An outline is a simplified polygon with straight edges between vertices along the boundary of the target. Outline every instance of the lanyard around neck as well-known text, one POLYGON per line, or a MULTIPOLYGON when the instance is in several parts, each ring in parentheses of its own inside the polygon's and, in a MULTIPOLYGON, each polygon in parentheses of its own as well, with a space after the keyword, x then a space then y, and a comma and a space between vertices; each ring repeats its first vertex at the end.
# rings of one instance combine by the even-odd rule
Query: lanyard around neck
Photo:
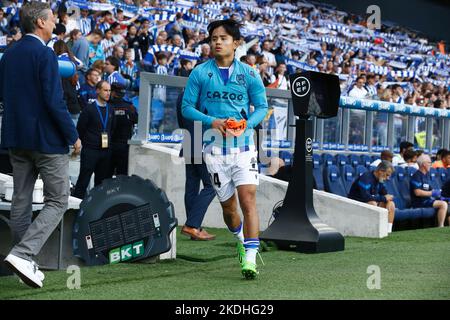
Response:
POLYGON ((102 113, 99 106, 97 102, 95 104, 100 117, 100 118, 102 125, 103 131, 106 132, 107 124, 108 120, 109 110, 108 105, 105 106, 106 110, 105 118, 103 118, 102 113))

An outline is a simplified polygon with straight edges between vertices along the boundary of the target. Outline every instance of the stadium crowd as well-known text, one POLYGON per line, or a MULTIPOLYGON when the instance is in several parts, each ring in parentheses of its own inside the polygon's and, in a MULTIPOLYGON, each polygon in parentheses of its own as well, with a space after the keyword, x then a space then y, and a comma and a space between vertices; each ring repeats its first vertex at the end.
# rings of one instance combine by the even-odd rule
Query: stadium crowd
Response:
MULTIPOLYGON (((258 71, 266 87, 287 90, 289 86, 288 75, 303 70, 312 70, 339 75, 342 95, 436 108, 450 108, 449 76, 450 68, 450 55, 445 53, 445 45, 441 42, 432 46, 427 39, 402 27, 382 25, 381 30, 372 30, 367 26, 366 18, 342 12, 329 5, 294 1, 241 1, 237 3, 204 0, 197 2, 182 0, 171 1, 115 0, 94 2, 81 0, 69 1, 52 1, 52 8, 57 19, 52 38, 47 45, 53 48, 59 59, 74 61, 78 71, 74 77, 62 79, 66 102, 73 119, 77 123, 80 112, 97 98, 96 85, 103 79, 111 83, 118 83, 129 90, 124 100, 130 100, 138 94, 140 72, 145 71, 160 74, 187 76, 196 65, 212 58, 206 27, 210 21, 228 18, 238 20, 242 25, 241 45, 236 51, 236 58, 250 65, 258 71)), ((20 40, 22 36, 19 24, 21 0, 4 1, 0 10, 0 32, 4 37, 2 50, 20 40)), ((164 118, 165 86, 156 86, 152 103, 152 131, 158 131, 164 118)), ((270 116, 278 106, 285 107, 282 102, 274 98, 267 118, 274 122, 270 116)), ((361 144, 362 134, 355 133, 351 135, 352 143, 361 144)), ((411 160, 421 155, 407 155, 411 160)))
MULTIPOLYGON (((70 59, 76 62, 79 72, 77 81, 72 81, 81 96, 80 86, 85 82, 86 73, 90 68, 99 71, 101 76, 111 83, 120 82, 136 93, 139 88, 139 73, 143 71, 174 75, 187 75, 196 64, 211 58, 206 31, 207 24, 216 19, 230 18, 241 21, 243 34, 242 43, 235 56, 258 70, 266 87, 288 89, 287 75, 302 70, 314 70, 339 75, 342 95, 437 108, 450 108, 449 80, 450 56, 445 53, 445 43, 432 44, 426 39, 402 27, 382 25, 381 30, 371 30, 367 25, 366 18, 342 12, 329 5, 292 1, 241 1, 237 3, 204 0, 196 2, 182 0, 170 1, 118 0, 91 2, 82 0, 52 2, 52 7, 58 19, 53 38, 48 45, 53 46, 59 40, 63 40, 68 46, 56 51, 61 59, 70 59)), ((4 1, 0 14, 0 33, 7 37, 2 45, 10 46, 22 37, 18 23, 21 0, 4 1)))

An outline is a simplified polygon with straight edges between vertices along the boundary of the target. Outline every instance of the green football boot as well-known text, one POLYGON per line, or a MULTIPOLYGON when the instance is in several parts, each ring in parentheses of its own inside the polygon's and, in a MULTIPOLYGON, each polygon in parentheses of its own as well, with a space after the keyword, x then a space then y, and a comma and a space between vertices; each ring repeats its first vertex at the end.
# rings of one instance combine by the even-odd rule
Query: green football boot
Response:
POLYGON ((243 263, 241 268, 242 270, 242 274, 247 280, 251 280, 256 278, 259 273, 256 269, 256 264, 251 262, 245 261, 244 259, 244 263, 243 263))
POLYGON ((239 240, 237 243, 237 251, 239 262, 241 266, 242 267, 245 260, 246 253, 245 252, 245 248, 243 244, 239 240))

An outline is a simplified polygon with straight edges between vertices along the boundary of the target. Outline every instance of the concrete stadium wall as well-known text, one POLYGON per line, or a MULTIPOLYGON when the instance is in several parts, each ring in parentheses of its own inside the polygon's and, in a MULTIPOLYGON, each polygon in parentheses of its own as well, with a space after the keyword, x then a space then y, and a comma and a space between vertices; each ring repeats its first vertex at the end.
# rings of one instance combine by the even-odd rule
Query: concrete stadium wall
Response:
MULTIPOLYGON (((154 183, 163 189, 174 206, 179 225, 183 225, 186 219, 184 204, 185 176, 184 160, 178 157, 178 151, 158 144, 149 143, 144 145, 130 145, 129 173, 153 180, 154 183)), ((379 208, 321 191, 314 190, 314 206, 317 213, 323 222, 336 229, 345 236, 351 236, 377 238, 387 237, 388 223, 387 209, 379 208)), ((260 217, 261 232, 266 229, 275 203, 284 198, 289 183, 261 175, 257 195, 257 206, 260 217)), ((203 226, 225 228, 222 216, 222 212, 219 201, 215 198, 211 204, 205 217, 203 226)))

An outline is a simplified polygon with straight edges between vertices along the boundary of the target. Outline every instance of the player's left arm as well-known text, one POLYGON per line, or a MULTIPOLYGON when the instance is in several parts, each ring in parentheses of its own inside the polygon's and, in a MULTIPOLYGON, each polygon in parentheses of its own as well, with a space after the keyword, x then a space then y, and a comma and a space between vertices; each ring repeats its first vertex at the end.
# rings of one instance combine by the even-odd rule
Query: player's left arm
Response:
POLYGON ((254 106, 255 110, 250 116, 247 122, 247 128, 253 129, 255 127, 263 120, 266 115, 268 111, 268 106, 265 88, 261 79, 259 75, 254 72, 248 76, 249 81, 249 85, 247 90, 249 98, 250 103, 254 106))

